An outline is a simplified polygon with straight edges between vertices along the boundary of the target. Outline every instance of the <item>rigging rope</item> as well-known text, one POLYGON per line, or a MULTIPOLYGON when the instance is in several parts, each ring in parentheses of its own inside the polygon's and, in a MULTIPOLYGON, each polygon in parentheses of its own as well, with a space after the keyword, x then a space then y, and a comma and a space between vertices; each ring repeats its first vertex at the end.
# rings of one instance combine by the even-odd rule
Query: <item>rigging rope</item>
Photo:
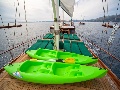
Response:
POLYGON ((85 38, 85 40, 89 42, 96 47, 100 48, 100 50, 102 50, 113 58, 119 61, 120 63, 120 59, 119 59, 104 49, 97 45, 91 41, 85 38))
POLYGON ((36 39, 38 39, 36 38, 41 36, 38 36, 34 38, 25 42, 21 42, 23 43, 16 45, 18 46, 14 46, 14 47, 7 50, 1 53, 0 54, 1 55, 6 53, 10 51, 23 45, 23 47, 25 43, 28 43, 36 39))

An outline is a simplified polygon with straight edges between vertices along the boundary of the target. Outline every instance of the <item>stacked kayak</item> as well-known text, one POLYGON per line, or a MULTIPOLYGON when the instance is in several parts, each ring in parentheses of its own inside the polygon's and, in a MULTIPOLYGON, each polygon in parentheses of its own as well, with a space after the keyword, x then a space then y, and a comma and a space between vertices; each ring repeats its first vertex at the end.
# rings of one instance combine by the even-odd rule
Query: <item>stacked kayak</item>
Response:
POLYGON ((41 60, 51 60, 49 59, 60 60, 58 59, 64 60, 68 58, 72 58, 76 61, 73 63, 80 64, 93 64, 97 62, 99 60, 96 58, 91 57, 78 54, 74 53, 60 51, 45 49, 38 48, 40 49, 36 50, 29 50, 26 52, 30 57, 41 60))
POLYGON ((16 78, 24 81, 36 83, 49 84, 58 84, 71 83, 84 81, 89 80, 96 78, 100 78, 104 76, 106 74, 107 70, 91 66, 82 65, 78 64, 63 63, 57 62, 52 62, 36 60, 32 61, 34 60, 26 60, 26 61, 18 63, 13 63, 15 64, 5 66, 4 69, 12 76, 16 78))

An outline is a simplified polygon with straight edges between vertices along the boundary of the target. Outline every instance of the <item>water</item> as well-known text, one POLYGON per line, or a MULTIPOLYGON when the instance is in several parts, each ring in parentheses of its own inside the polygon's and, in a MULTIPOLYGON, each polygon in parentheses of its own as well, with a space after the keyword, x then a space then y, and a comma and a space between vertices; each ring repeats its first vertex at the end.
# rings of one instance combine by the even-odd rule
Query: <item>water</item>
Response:
MULTIPOLYGON (((37 39, 41 38, 42 40, 43 35, 44 35, 49 32, 49 29, 52 24, 53 26, 53 22, 41 22, 37 23, 19 23, 17 24, 22 24, 22 27, 16 28, 18 27, 6 29, 0 29, 0 53, 16 46, 19 46, 18 47, 14 49, 5 53, 0 56, 0 67, 2 67, 2 66, 10 61, 10 59, 12 59, 19 55, 34 43, 35 43, 37 39), (20 46, 19 45, 22 43, 24 43, 24 44, 20 46), (25 43, 23 42, 27 42, 25 43), (33 41, 30 41, 31 40, 33 41)), ((79 34, 83 36, 83 38, 82 38, 80 37, 84 42, 85 40, 84 38, 87 38, 88 39, 102 48, 109 52, 113 55, 119 59, 120 59, 120 29, 116 32, 115 36, 115 40, 114 40, 112 45, 109 46, 107 42, 110 36, 113 29, 111 28, 102 27, 102 22, 86 22, 86 24, 85 25, 81 25, 79 26, 78 22, 75 22, 76 31, 79 36, 79 34)), ((119 62, 115 59, 112 58, 108 55, 99 49, 93 46, 89 44, 89 46, 91 46, 91 48, 100 58, 112 71, 120 78, 120 62, 119 62)), ((13 25, 13 23, 10 23, 10 25, 13 25)), ((7 25, 5 22, 4 25, 6 24, 7 25)))

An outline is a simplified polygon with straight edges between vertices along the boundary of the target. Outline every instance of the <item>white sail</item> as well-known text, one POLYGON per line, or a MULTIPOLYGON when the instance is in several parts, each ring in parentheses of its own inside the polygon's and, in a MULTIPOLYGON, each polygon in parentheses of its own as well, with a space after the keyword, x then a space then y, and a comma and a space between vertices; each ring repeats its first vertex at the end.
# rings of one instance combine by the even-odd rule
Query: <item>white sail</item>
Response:
POLYGON ((63 10, 71 17, 73 17, 73 13, 74 9, 75 0, 60 0, 60 5, 63 10))

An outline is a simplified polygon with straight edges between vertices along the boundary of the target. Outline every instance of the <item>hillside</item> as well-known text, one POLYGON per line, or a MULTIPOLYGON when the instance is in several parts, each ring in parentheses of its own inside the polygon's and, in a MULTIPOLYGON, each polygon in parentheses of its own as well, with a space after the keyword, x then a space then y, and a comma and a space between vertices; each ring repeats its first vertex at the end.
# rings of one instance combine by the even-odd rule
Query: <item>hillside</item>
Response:
POLYGON ((72 20, 75 22, 104 22, 102 21, 107 22, 111 22, 109 21, 114 22, 120 22, 120 13, 119 15, 115 16, 117 15, 106 16, 104 19, 104 17, 100 17, 95 19, 87 20, 72 20))
POLYGON ((120 20, 120 13, 119 15, 115 16, 117 15, 106 16, 104 19, 104 17, 100 17, 95 19, 91 19, 90 21, 99 22, 104 22, 102 21, 109 22, 110 21, 115 22, 119 22, 120 20))

